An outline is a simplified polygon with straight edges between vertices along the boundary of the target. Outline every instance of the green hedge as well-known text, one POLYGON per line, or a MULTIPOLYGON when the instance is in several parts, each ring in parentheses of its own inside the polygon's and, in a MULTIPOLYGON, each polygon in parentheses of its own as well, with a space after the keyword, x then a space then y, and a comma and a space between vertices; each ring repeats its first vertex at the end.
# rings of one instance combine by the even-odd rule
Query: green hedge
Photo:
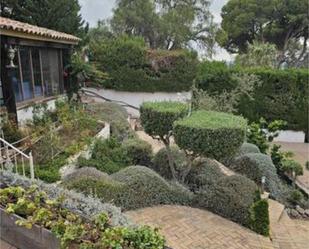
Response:
POLYGON ((252 230, 256 232, 265 236, 269 236, 270 224, 268 207, 268 203, 267 200, 263 199, 264 200, 259 200, 254 203, 250 209, 250 226, 252 230))
POLYGON ((137 37, 133 38, 125 37, 120 37, 108 40, 105 40, 100 43, 91 44, 91 58, 102 71, 108 73, 109 77, 103 84, 106 88, 125 91, 150 92, 160 91, 171 92, 175 92, 189 90, 196 75, 196 70, 198 61, 196 53, 185 50, 170 51, 160 50, 147 50, 147 47, 143 39, 137 37))
POLYGON ((229 90, 234 88, 236 83, 232 80, 232 74, 236 73, 245 72, 257 75, 262 83, 259 87, 255 87, 254 100, 247 99, 245 96, 240 103, 238 108, 240 114, 244 115, 250 121, 257 121, 263 116, 267 121, 271 121, 280 119, 288 122, 288 128, 308 132, 308 116, 309 90, 308 85, 309 71, 304 69, 288 69, 284 70, 270 69, 243 69, 232 67, 228 67, 226 64, 218 62, 203 62, 199 67, 196 83, 197 87, 207 91, 211 94, 221 93, 224 90, 229 90))
POLYGON ((246 120, 241 117, 225 113, 206 111, 197 111, 192 113, 192 115, 181 120, 175 121, 173 131, 176 144, 181 148, 194 152, 194 153, 219 160, 233 157, 237 152, 244 141, 246 129, 246 120))
POLYGON ((145 102, 141 105, 140 110, 140 115, 141 123, 146 133, 152 136, 158 136, 162 137, 168 135, 171 130, 172 132, 174 120, 175 121, 187 115, 188 111, 188 105, 179 102, 165 101, 160 102, 145 102))

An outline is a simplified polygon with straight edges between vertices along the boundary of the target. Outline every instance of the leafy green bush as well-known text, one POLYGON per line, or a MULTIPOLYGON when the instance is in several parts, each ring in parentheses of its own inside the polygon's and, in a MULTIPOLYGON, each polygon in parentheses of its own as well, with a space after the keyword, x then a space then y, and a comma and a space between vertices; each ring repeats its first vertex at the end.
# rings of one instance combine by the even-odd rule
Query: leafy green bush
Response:
POLYGON ((195 205, 200 208, 205 208, 224 217, 228 218, 236 222, 249 227, 250 215, 250 208, 253 204, 256 198, 256 195, 258 188, 255 183, 243 176, 239 175, 233 175, 235 176, 224 177, 219 180, 216 184, 210 185, 205 188, 200 189, 195 196, 195 205))
POLYGON ((0 126, 1 130, 2 128, 4 139, 10 143, 13 143, 20 140, 23 136, 22 132, 18 129, 18 127, 14 122, 7 119, 6 119, 3 123, 1 119, 0 126))
POLYGON ((202 188, 207 188, 207 186, 216 185, 220 178, 225 176, 215 162, 209 159, 203 159, 202 161, 198 161, 194 163, 192 168, 186 179, 186 182, 189 187, 191 191, 195 192, 202 188))
POLYGON ((276 169, 271 159, 268 155, 257 153, 250 153, 236 158, 232 166, 231 166, 233 170, 246 176, 255 182, 259 185, 261 185, 261 180, 263 176, 266 177, 266 182, 265 184, 266 190, 270 192, 275 198, 279 198, 282 194, 282 184, 277 174, 276 169))
POLYGON ((295 176, 303 175, 303 168, 301 164, 292 159, 284 159, 282 162, 282 164, 280 170, 288 174, 293 175, 294 172, 295 176))
POLYGON ((181 120, 176 121, 174 124, 174 131, 173 129, 176 144, 181 148, 192 152, 198 155, 202 155, 207 157, 214 158, 218 160, 233 157, 239 149, 245 138, 246 126, 246 120, 240 117, 229 114, 209 111, 197 111, 192 113, 192 115, 181 120))
POLYGON ((125 192, 115 203, 126 209, 133 209, 156 205, 165 204, 171 204, 173 203, 182 204, 183 200, 186 204, 187 201, 182 194, 178 194, 183 192, 183 188, 179 188, 175 185, 171 186, 169 183, 156 173, 150 169, 145 167, 139 166, 132 166, 124 169, 112 175, 111 176, 113 180, 120 182, 125 185, 125 192), (180 200, 174 197, 180 197, 180 200), (177 191, 175 195, 175 187, 177 191))
POLYGON ((146 133, 151 136, 155 136, 164 137, 168 135, 171 130, 172 132, 174 121, 184 117, 188 112, 188 105, 178 102, 166 101, 161 102, 145 102, 141 105, 140 110, 140 115, 141 123, 146 133))
POLYGON ((131 165, 140 165, 147 166, 151 164, 152 154, 152 148, 150 144, 142 140, 138 139, 128 139, 123 142, 121 146, 126 154, 131 165))
POLYGON ((235 86, 236 88, 236 82, 233 80, 231 71, 229 67, 228 67, 226 63, 217 61, 205 61, 201 63, 200 62, 198 69, 196 80, 196 86, 201 89, 205 90, 211 94, 218 93, 220 93, 225 90, 232 90, 235 86))
MULTIPOLYGON (((166 179, 173 179, 172 173, 170 168, 169 166, 168 157, 168 153, 166 148, 161 148, 155 155, 152 162, 153 164, 151 168, 155 171, 160 175, 166 179)), ((175 167, 175 169, 179 175, 187 166, 187 161, 185 153, 175 146, 171 146, 171 153, 174 161, 175 167)))
POLYGON ((294 189, 296 190, 292 190, 289 195, 288 197, 288 201, 293 205, 297 205, 301 203, 304 198, 304 196, 301 191, 294 189))
POLYGON ((163 50, 147 50, 144 40, 138 37, 131 37, 123 36, 108 40, 104 40, 100 43, 93 43, 91 47, 92 55, 91 60, 93 60, 101 71, 108 73, 109 79, 103 85, 108 88, 125 91, 140 91, 147 92, 164 91, 171 92, 189 90, 192 84, 196 74, 197 62, 197 54, 186 50, 167 51, 163 50))
POLYGON ((254 203, 250 208, 250 226, 252 230, 260 234, 265 236, 269 236, 270 224, 268 207, 268 203, 267 200, 263 199, 264 200, 259 200, 254 203))
POLYGON ((239 156, 244 155, 250 153, 260 153, 260 151, 258 147, 254 144, 249 143, 245 142, 246 143, 243 143, 239 150, 238 154, 239 156))
POLYGON ((304 131, 308 138, 308 101, 309 95, 308 90, 308 70, 302 69, 288 69, 284 70, 272 69, 257 69, 229 68, 221 62, 203 62, 200 66, 200 70, 198 70, 197 83, 197 87, 205 90, 210 93, 220 93, 224 90, 232 90, 237 84, 231 80, 233 74, 245 73, 257 75, 262 84, 255 87, 253 99, 244 97, 238 107, 238 113, 243 115, 251 122, 258 122, 260 117, 264 117, 267 121, 278 120, 285 120, 289 125, 285 128, 304 131))
POLYGON ((133 130, 131 129, 129 124, 127 120, 128 116, 128 114, 124 107, 121 106, 117 104, 108 102, 103 102, 105 103, 98 103, 90 104, 86 106, 86 110, 87 110, 98 120, 104 121, 110 123, 111 127, 111 135, 119 140, 123 140, 134 136, 133 130))
POLYGON ((80 179, 80 178, 85 177, 97 179, 103 179, 108 178, 108 174, 104 173, 105 172, 100 171, 93 167, 85 167, 77 169, 75 171, 65 176, 64 175, 63 182, 68 182, 80 179))

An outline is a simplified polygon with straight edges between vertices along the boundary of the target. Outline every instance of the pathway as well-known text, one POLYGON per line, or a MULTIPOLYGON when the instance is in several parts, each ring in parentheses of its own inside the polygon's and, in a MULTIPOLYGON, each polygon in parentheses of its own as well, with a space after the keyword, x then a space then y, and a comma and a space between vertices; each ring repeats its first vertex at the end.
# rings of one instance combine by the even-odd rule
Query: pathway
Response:
POLYGON ((205 210, 181 206, 160 206, 132 211, 126 213, 127 216, 137 223, 161 228, 161 233, 166 237, 168 245, 174 249, 263 249, 275 249, 270 240, 270 239, 259 235, 237 224, 205 210))

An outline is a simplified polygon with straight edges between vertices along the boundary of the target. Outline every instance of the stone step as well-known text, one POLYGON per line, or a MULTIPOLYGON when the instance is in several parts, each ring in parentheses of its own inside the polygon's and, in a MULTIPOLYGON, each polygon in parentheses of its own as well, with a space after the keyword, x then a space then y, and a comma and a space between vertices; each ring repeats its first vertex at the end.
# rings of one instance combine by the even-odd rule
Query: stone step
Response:
POLYGON ((285 206, 282 204, 274 200, 270 199, 268 199, 269 207, 269 211, 270 223, 272 224, 279 222, 281 218, 285 211, 285 206))

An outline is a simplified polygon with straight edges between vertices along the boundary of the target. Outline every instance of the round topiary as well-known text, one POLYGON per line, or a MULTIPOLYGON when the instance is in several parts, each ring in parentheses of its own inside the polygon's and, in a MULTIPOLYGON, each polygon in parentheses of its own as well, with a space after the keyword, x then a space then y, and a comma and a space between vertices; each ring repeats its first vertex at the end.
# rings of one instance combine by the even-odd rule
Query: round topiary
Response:
MULTIPOLYGON (((166 148, 162 148, 156 153, 152 162, 153 162, 153 167, 152 165, 153 170, 166 179, 173 179, 172 173, 170 168, 169 165, 168 156, 168 152, 166 148)), ((185 169, 186 169, 187 165, 187 161, 185 153, 175 146, 171 146, 171 153, 174 160, 175 168, 178 174, 179 173, 185 169)))
POLYGON ((150 144, 142 140, 134 138, 131 139, 128 139, 124 141, 121 145, 128 158, 132 165, 142 165, 146 166, 151 165, 152 153, 152 148, 150 144))
POLYGON ((224 177, 225 176, 218 166, 213 160, 209 159, 203 159, 203 161, 198 161, 194 163, 191 170, 186 179, 186 182, 190 189, 195 192, 199 190, 201 188, 203 188, 207 186, 217 184, 220 178, 224 177))
POLYGON ((274 197, 280 197, 282 189, 282 184, 277 174, 276 168, 272 162, 271 158, 267 155, 259 153, 249 153, 242 156, 236 158, 231 168, 235 171, 240 173, 246 176, 255 182, 259 185, 261 185, 261 181, 263 176, 267 178, 265 184, 266 190, 270 192, 274 197))
POLYGON ((201 155, 218 160, 233 157, 239 149, 245 138, 246 126, 247 122, 244 118, 230 114, 210 111, 197 111, 192 113, 192 115, 181 120, 175 121, 173 132, 176 143, 180 148, 190 151, 198 155, 201 155))
POLYGON ((181 118, 182 118, 188 114, 188 105, 180 102, 164 101, 162 102, 145 102, 141 105, 140 110, 140 115, 141 123, 146 133, 152 136, 158 136, 163 137, 169 134, 169 133, 173 128, 173 122, 181 118))
POLYGON ((177 203, 181 204, 183 200, 179 193, 181 193, 180 188, 176 188, 176 196, 175 193, 175 186, 176 185, 172 186, 165 180, 155 172, 147 167, 139 166, 130 166, 112 175, 111 174, 112 179, 125 185, 124 193, 115 200, 115 203, 126 209, 133 209, 163 204, 170 204, 177 203), (181 198, 179 201, 174 198, 179 195, 181 198))
POLYGON ((108 174, 107 174, 92 167, 82 167, 84 168, 80 168, 71 173, 67 175, 63 178, 63 182, 68 182, 72 181, 77 180, 83 177, 87 177, 99 180, 100 179, 104 179, 109 178, 108 174))
POLYGON ((250 208, 253 204, 256 198, 257 194, 257 186, 251 181, 245 177, 238 175, 234 176, 224 177, 219 180, 217 184, 211 185, 206 188, 201 189, 195 196, 195 205, 200 208, 205 208, 224 217, 228 218, 236 222, 249 227, 250 217, 250 208))
POLYGON ((254 144, 245 142, 245 143, 242 144, 239 150, 238 155, 240 156, 250 153, 260 153, 259 147, 254 144))

